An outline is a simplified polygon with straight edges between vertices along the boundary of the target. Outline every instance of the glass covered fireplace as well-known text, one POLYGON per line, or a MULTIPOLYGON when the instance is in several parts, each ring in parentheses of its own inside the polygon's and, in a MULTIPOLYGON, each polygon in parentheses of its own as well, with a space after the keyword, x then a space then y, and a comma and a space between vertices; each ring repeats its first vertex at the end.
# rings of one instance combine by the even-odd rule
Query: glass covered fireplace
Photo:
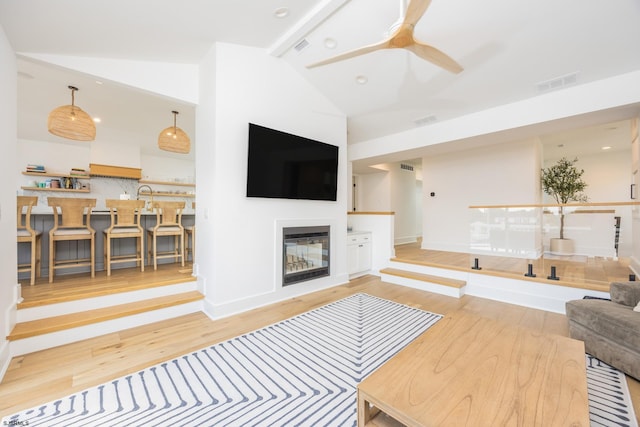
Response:
POLYGON ((329 268, 330 254, 330 226, 310 226, 308 227, 289 227, 283 228, 283 286, 284 286, 325 276, 329 276, 330 272, 329 268))

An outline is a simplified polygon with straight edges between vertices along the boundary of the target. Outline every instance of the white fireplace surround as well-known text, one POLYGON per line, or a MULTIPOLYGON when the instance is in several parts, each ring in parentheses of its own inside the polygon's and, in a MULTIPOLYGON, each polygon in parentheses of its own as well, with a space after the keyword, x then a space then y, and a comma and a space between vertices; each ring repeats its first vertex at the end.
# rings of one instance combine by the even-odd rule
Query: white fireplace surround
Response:
MULTIPOLYGON (((278 289, 283 288, 283 273, 282 268, 284 244, 283 241, 283 231, 285 228, 298 227, 307 227, 330 226, 329 237, 329 251, 330 255, 329 266, 335 266, 335 255, 336 251, 334 246, 336 239, 335 233, 337 229, 335 220, 329 219, 282 219, 276 220, 274 229, 275 237, 274 241, 277 249, 274 256, 274 283, 278 289)), ((335 268, 331 267, 329 276, 321 277, 298 283, 295 285, 302 285, 306 283, 322 284, 323 280, 327 284, 332 284, 331 277, 335 275, 335 268)))

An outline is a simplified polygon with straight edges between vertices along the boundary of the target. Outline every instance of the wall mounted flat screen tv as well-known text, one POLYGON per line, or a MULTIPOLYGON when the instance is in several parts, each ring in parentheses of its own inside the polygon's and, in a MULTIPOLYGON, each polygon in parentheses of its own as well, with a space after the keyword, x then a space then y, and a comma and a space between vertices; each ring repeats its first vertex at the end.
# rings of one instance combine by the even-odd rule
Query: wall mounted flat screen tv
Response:
POLYGON ((338 147, 322 142, 249 123, 248 154, 247 197, 319 200, 336 201, 337 187, 338 153, 338 147))

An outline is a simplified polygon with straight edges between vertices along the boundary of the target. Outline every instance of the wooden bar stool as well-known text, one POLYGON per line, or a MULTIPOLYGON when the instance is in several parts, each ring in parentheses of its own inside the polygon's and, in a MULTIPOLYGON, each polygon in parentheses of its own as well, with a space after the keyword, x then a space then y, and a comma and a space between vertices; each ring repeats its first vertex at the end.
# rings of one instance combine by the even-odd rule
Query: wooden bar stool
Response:
MULTIPOLYGON (((188 259, 189 252, 191 252, 191 256, 192 262, 195 262, 195 224, 191 226, 184 226, 185 238, 184 236, 185 242, 185 255, 188 259), (189 245, 189 237, 192 243, 189 245)), ((196 203, 192 201, 192 208, 195 209, 196 203)))
POLYGON ((30 284, 35 285, 35 280, 41 276, 41 243, 42 231, 34 230, 31 226, 31 212, 33 207, 37 205, 38 200, 37 196, 17 196, 17 243, 30 243, 30 263, 22 264, 18 264, 18 272, 30 271, 30 284))
POLYGON ((92 208, 96 206, 96 199, 82 198, 68 198, 48 197, 48 204, 53 208, 54 216, 54 226, 49 233, 49 283, 52 283, 56 269, 70 268, 90 266, 91 274, 91 278, 95 277, 95 230, 90 227, 90 217, 92 208), (65 241, 82 241, 87 239, 90 243, 90 258, 80 258, 60 260, 56 260, 55 252, 56 250, 56 242, 65 241))
POLYGON ((110 227, 104 231, 104 250, 105 264, 107 271, 107 276, 111 276, 111 265, 115 263, 130 262, 135 261, 136 265, 140 265, 141 271, 144 272, 144 229, 142 228, 140 220, 142 211, 145 206, 145 200, 130 200, 108 199, 105 201, 106 207, 110 209, 111 223, 110 227), (136 239, 136 249, 134 254, 121 254, 114 256, 112 253, 111 243, 112 239, 125 239, 132 238, 136 239))
POLYGON ((148 245, 148 261, 150 265, 150 258, 153 257, 154 270, 157 270, 157 260, 164 258, 174 258, 176 263, 180 258, 183 268, 185 264, 184 251, 184 229, 181 223, 182 213, 185 206, 185 201, 167 201, 163 202, 153 202, 152 206, 156 212, 156 226, 147 229, 148 239, 152 240, 148 245), (174 250, 159 252, 157 249, 157 237, 174 236, 174 250))

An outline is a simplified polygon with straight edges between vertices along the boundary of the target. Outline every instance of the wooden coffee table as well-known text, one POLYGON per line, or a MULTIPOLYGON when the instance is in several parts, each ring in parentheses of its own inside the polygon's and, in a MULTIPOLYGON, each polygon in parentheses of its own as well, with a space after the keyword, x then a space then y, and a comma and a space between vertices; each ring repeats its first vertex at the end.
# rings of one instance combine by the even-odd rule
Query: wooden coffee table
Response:
POLYGON ((358 385, 358 426, 364 426, 379 411, 408 426, 589 426, 589 417, 584 344, 580 341, 560 336, 544 334, 482 317, 460 310, 447 315, 358 385))

